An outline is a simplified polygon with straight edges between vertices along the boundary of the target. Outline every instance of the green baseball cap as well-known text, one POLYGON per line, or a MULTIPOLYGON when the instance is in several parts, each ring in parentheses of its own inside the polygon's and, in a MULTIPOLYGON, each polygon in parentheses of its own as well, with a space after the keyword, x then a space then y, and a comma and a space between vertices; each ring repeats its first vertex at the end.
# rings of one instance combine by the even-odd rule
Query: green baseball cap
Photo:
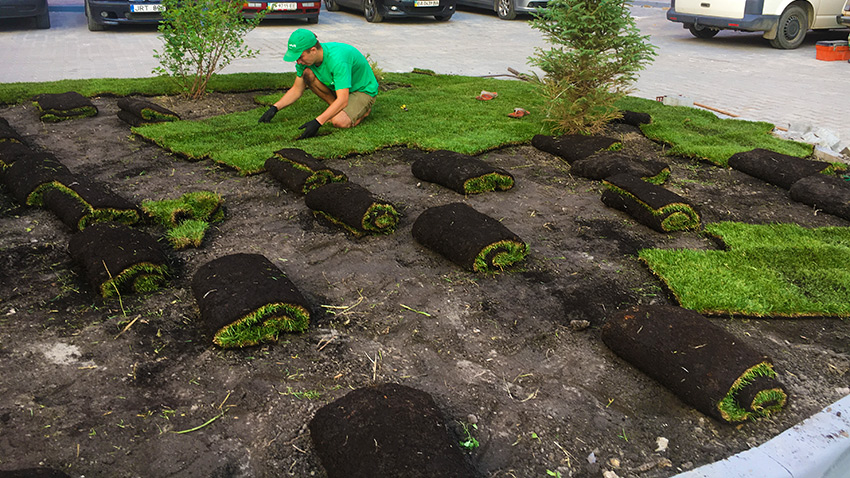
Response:
POLYGON ((298 28, 290 36, 288 42, 288 47, 287 51, 283 57, 284 61, 296 61, 301 55, 305 51, 316 45, 317 41, 316 35, 312 32, 302 28, 298 28))

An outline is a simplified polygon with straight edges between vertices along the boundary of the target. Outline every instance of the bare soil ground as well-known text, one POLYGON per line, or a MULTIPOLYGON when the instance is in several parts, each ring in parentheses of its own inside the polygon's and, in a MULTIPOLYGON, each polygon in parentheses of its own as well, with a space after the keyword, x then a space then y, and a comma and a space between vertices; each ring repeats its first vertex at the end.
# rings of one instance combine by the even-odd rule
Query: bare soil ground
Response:
MULTIPOLYGON (((150 296, 130 296, 105 302, 92 292, 66 250, 72 233, 47 210, 19 206, 4 189, 0 198, 0 471, 42 465, 85 477, 230 477, 324 476, 306 426, 317 409, 353 389, 380 382, 398 382, 431 393, 456 432, 462 422, 478 422, 473 434, 482 445, 468 454, 483 477, 545 477, 548 469, 565 477, 597 477, 612 469, 620 476, 667 477, 760 444, 846 394, 850 364, 850 335, 846 322, 836 319, 768 320, 713 318, 714 322, 771 356, 792 398, 784 411, 768 419, 732 427, 698 413, 604 347, 598 328, 617 310, 639 304, 672 302, 661 283, 634 256, 641 247, 717 248, 697 233, 660 234, 601 204, 602 184, 572 176, 567 163, 527 146, 504 148, 481 157, 514 173, 517 185, 510 191, 465 197, 436 185, 417 181, 400 147, 327 162, 353 180, 395 204, 404 213, 396 234, 356 240, 338 228, 315 219, 300 196, 284 190, 266 174, 243 178, 208 161, 191 163, 133 136, 116 115, 116 98, 95 98, 99 116, 56 124, 42 124, 31 104, 1 108, 0 112, 32 145, 51 151, 73 171, 86 174, 133 200, 175 198, 189 191, 212 190, 224 196, 228 217, 211 229, 201 248, 170 253, 174 272, 171 286, 150 296), (210 260, 236 252, 261 253, 281 268, 315 307, 308 333, 284 336, 279 343, 239 350, 220 350, 198 332, 199 313, 188 284, 197 269, 210 260), (498 219, 532 246, 530 256, 516 268, 496 274, 470 274, 416 243, 410 233, 413 221, 426 208, 461 200, 498 219), (656 452, 656 437, 668 438, 668 449, 656 452), (570 327, 573 320, 588 320, 588 329, 570 327), (197 431, 176 434, 217 418, 197 431)), ((791 222, 807 226, 848 226, 847 222, 790 200, 785 191, 738 172, 668 155, 634 128, 619 125, 608 132, 625 140, 626 150, 670 162, 673 173, 666 187, 700 205, 704 221, 791 222)), ((251 94, 213 95, 200 104, 159 97, 158 101, 190 119, 254 107, 251 94)), ((161 236, 162 230, 148 224, 144 229, 161 236)))

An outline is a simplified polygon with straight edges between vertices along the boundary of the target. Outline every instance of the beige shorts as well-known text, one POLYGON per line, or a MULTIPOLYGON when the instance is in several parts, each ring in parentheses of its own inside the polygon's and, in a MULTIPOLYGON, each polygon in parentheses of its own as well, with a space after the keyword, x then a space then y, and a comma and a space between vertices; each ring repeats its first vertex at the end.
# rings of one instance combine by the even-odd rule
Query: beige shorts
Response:
POLYGON ((348 105, 343 110, 347 115, 351 119, 352 123, 356 123, 370 112, 373 105, 374 105, 376 98, 362 92, 354 92, 349 94, 348 105))

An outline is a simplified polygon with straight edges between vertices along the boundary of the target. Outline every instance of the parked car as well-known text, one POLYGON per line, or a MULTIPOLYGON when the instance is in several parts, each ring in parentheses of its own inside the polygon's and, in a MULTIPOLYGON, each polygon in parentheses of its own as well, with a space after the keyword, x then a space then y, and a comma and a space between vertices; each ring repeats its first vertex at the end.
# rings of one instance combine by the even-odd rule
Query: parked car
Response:
POLYGON ((439 21, 448 21, 455 12, 456 0, 324 0, 326 9, 332 12, 344 7, 363 12, 367 22, 381 22, 386 17, 422 17, 433 16, 439 21))
POLYGON ((537 9, 546 7, 548 0, 457 0, 458 5, 468 6, 487 9, 495 11, 502 20, 512 20, 516 18, 518 14, 534 13, 537 9))
POLYGON ((47 0, 0 0, 0 19, 9 19, 35 17, 36 28, 43 29, 50 29, 50 23, 47 0))
POLYGON ((838 22, 850 28, 850 0, 848 0, 844 5, 842 13, 838 18, 838 22))
MULTIPOLYGON (((162 19, 161 13, 164 8, 159 0, 85 0, 85 11, 89 31, 103 31, 109 26, 125 24, 144 24, 159 23, 162 19)), ((322 0, 308 1, 295 0, 284 2, 243 2, 243 16, 247 18, 253 18, 259 11, 268 9, 265 19, 291 19, 304 18, 309 23, 317 23, 322 0)))
POLYGON ((267 19, 296 19, 301 18, 306 19, 307 23, 312 24, 318 23, 320 9, 321 7, 321 0, 313 1, 301 1, 271 2, 249 1, 244 3, 242 13, 247 18, 253 18, 259 12, 263 10, 268 10, 264 18, 267 19))
POLYGON ((808 30, 813 29, 828 29, 841 27, 837 20, 845 0, 716 0, 712 1, 700 0, 671 0, 671 7, 667 12, 667 20, 680 23, 697 38, 706 39, 714 37, 719 31, 725 29, 754 32, 764 32, 764 38, 770 41, 772 47, 782 49, 795 49, 802 43, 808 30))
POLYGON ((160 12, 164 9, 159 0, 85 0, 85 14, 87 18, 87 23, 89 31, 103 31, 109 26, 125 24, 145 24, 158 23, 162 18, 160 12))

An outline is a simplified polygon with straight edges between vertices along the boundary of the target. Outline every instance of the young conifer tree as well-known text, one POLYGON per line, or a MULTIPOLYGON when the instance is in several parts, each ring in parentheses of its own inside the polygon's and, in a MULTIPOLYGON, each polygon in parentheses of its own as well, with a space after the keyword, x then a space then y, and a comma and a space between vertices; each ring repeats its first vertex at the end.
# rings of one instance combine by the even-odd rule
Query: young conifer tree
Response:
POLYGON ((544 74, 535 78, 541 93, 546 99, 547 118, 555 123, 553 131, 569 134, 597 134, 606 123, 621 116, 614 103, 627 94, 638 75, 655 54, 654 47, 648 43, 648 36, 641 35, 630 12, 628 0, 550 0, 545 9, 539 9, 531 23, 532 27, 541 31, 552 48, 546 50, 537 48, 529 63, 540 68, 544 74))

